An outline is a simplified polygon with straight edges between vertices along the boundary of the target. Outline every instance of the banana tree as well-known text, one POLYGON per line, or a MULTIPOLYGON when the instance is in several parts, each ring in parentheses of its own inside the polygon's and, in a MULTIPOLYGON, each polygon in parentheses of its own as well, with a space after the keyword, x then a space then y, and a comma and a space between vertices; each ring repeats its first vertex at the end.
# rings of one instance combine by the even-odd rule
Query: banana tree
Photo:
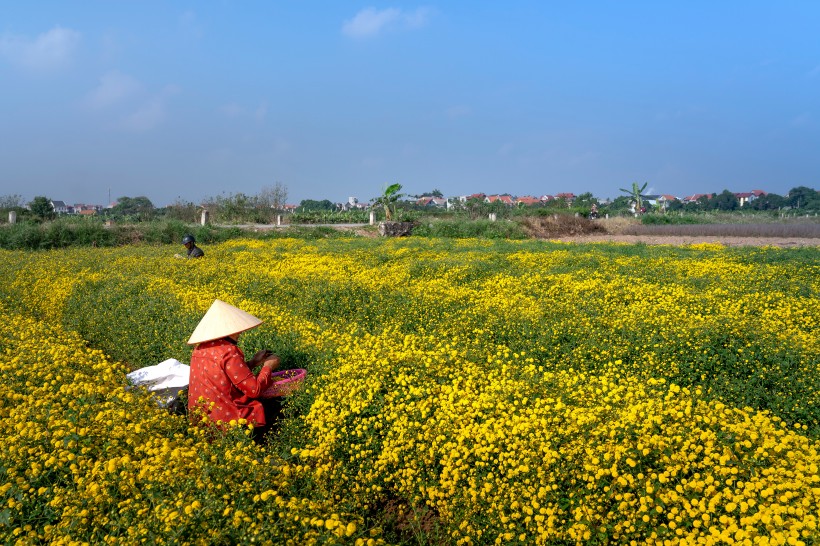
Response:
POLYGON ((392 221, 395 213, 396 202, 405 195, 398 192, 402 189, 402 184, 395 183, 386 187, 382 195, 376 198, 373 203, 372 207, 383 207, 386 221, 392 221))
POLYGON ((632 185, 632 189, 630 190, 622 188, 619 190, 630 196, 635 203, 636 207, 636 212, 640 212, 643 207, 643 201, 642 194, 648 186, 648 182, 639 187, 637 183, 633 181, 632 185))

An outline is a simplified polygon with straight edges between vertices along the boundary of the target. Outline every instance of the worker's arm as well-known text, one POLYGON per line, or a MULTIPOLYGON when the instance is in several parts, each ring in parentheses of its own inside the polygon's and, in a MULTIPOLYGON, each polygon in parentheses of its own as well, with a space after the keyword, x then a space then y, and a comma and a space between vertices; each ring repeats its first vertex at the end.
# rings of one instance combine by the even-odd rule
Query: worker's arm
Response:
POLYGON ((225 361, 225 372, 229 379, 242 393, 251 398, 257 398, 271 385, 271 374, 273 369, 272 362, 269 365, 269 360, 264 361, 262 369, 258 376, 254 376, 250 367, 242 358, 241 353, 237 352, 225 361))

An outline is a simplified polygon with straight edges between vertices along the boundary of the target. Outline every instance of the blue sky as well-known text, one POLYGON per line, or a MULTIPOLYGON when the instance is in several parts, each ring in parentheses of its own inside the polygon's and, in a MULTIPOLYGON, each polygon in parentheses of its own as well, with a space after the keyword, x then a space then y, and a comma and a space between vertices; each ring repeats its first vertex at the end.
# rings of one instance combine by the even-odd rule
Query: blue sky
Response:
POLYGON ((304 199, 369 200, 396 181, 411 195, 439 188, 447 197, 477 192, 534 195, 589 191, 599 198, 616 197, 633 182, 648 182, 651 192, 677 195, 758 189, 781 194, 798 185, 820 188, 820 3, 812 1, 509 1, 369 2, 333 1, 33 1, 0 0, 0 195, 45 196, 73 203, 105 203, 109 197, 146 195, 158 206, 240 192, 252 195, 278 182, 286 185, 292 204, 304 199))

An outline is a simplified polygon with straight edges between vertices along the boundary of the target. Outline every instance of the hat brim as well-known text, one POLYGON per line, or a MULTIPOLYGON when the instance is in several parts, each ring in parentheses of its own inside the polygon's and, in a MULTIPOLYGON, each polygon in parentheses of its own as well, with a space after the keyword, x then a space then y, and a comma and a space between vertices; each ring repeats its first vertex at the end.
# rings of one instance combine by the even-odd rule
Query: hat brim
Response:
POLYGON ((259 326, 263 321, 244 311, 223 301, 216 299, 201 320, 186 343, 192 345, 221 338, 240 333, 259 326))

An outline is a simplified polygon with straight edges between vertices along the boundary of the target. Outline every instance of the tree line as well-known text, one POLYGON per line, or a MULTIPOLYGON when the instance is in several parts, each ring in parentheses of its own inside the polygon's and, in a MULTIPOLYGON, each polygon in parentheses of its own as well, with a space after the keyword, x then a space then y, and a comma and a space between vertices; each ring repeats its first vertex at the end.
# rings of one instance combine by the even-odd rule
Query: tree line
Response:
MULTIPOLYGON (((785 211, 800 214, 815 214, 820 212, 820 191, 804 186, 793 187, 785 196, 772 193, 759 196, 743 206, 735 194, 727 190, 709 195, 704 195, 694 202, 676 200, 653 204, 643 192, 646 186, 635 183, 632 189, 623 189, 624 194, 611 201, 604 201, 586 192, 571 200, 561 198, 534 205, 517 205, 512 207, 500 202, 488 203, 481 199, 470 199, 464 202, 451 198, 449 207, 442 209, 418 204, 418 197, 443 197, 439 189, 413 196, 399 193, 402 186, 398 184, 387 185, 384 194, 373 199, 372 209, 376 211, 379 219, 413 220, 424 214, 464 216, 472 218, 486 218, 489 213, 496 213, 502 217, 533 213, 568 212, 587 216, 594 206, 600 215, 629 215, 637 213, 692 213, 718 211, 750 211, 775 213, 785 211)), ((200 222, 202 210, 207 210, 211 221, 217 223, 248 223, 271 224, 284 210, 288 194, 287 187, 280 182, 253 195, 234 193, 207 197, 199 204, 179 199, 165 207, 156 207, 147 196, 120 196, 113 207, 99 211, 98 217, 115 221, 138 222, 166 219, 192 223, 200 222)), ((342 206, 327 199, 320 200, 304 199, 294 211, 294 219, 302 223, 365 222, 368 214, 365 210, 343 211, 342 206)), ((38 195, 28 203, 18 194, 0 196, 0 222, 4 222, 9 211, 15 211, 21 221, 41 222, 57 218, 50 198, 38 195)))

